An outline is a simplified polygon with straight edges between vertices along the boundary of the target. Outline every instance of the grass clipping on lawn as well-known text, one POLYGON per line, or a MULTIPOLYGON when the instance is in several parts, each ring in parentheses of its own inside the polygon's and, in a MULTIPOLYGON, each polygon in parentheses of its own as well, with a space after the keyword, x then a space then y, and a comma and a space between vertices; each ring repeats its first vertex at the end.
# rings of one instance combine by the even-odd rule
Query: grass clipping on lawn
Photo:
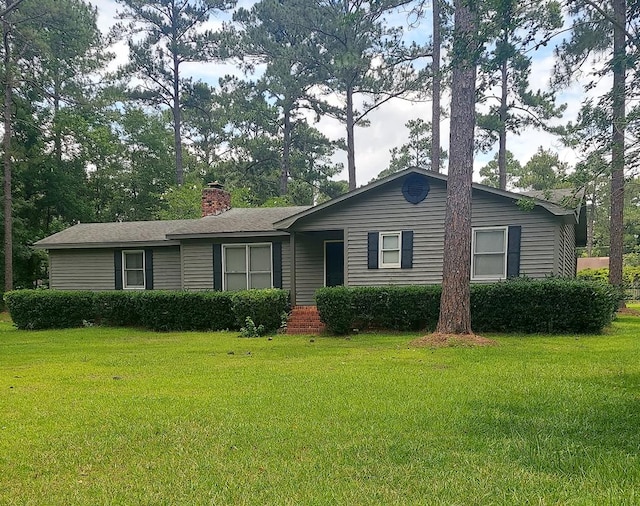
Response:
POLYGON ((430 347, 434 348, 447 347, 463 347, 486 346, 493 346, 498 345, 496 341, 472 333, 470 334, 448 334, 435 332, 416 339, 411 342, 411 345, 418 347, 430 347))

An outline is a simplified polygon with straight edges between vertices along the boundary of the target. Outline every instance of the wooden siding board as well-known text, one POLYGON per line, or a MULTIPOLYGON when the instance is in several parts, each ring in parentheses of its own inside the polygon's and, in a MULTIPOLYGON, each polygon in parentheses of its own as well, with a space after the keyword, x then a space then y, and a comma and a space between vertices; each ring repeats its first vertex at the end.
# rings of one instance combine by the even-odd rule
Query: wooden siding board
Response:
POLYGON ((296 303, 299 305, 311 305, 315 304, 314 294, 316 290, 324 285, 323 275, 324 271, 324 250, 323 252, 324 239, 321 235, 303 234, 296 234, 296 303))
MULTIPOLYGON (((390 184, 377 188, 364 195, 303 219, 293 228, 297 231, 315 231, 343 229, 346 241, 348 275, 345 279, 349 286, 397 284, 427 284, 440 283, 443 254, 444 224, 446 205, 446 188, 444 184, 432 181, 430 193, 424 201, 416 205, 406 202, 401 191, 403 180, 398 180, 390 184), (367 269, 367 233, 373 231, 395 231, 414 230, 413 269, 367 269)), ((520 225, 522 228, 520 271, 523 275, 540 278, 557 272, 557 265, 553 262, 557 257, 558 246, 556 239, 561 226, 559 221, 544 210, 536 208, 530 211, 521 210, 513 200, 473 191, 472 227, 520 225)), ((303 263, 297 266, 297 284, 301 302, 311 303, 311 293, 323 284, 322 275, 322 246, 320 242, 312 246, 312 241, 308 239, 295 259, 303 263)))
POLYGON ((88 250, 51 250, 49 254, 50 262, 49 266, 50 272, 50 288, 64 290, 115 290, 113 249, 90 249, 88 250))
POLYGON ((182 288, 181 257, 180 247, 171 247, 169 248, 153 248, 153 267, 154 289, 159 290, 179 290, 182 288))
POLYGON ((183 288, 186 290, 213 290, 213 249, 211 241, 185 241, 182 245, 182 254, 183 288))

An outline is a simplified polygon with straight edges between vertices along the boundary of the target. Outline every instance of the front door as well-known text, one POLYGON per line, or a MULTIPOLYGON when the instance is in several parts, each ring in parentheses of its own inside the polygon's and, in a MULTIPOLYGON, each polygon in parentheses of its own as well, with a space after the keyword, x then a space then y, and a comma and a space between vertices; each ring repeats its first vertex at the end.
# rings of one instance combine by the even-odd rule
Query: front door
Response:
POLYGON ((344 241, 325 241, 325 286, 340 286, 344 284, 344 241))

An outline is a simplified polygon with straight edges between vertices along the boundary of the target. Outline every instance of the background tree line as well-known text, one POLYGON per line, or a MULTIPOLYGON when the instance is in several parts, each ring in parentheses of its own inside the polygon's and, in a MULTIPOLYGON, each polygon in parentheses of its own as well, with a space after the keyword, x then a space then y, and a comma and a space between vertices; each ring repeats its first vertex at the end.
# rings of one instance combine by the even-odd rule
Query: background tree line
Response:
MULTIPOLYGON (((236 8, 234 0, 118 0, 118 24, 108 33, 99 32, 96 8, 84 0, 4 0, 0 2, 3 37, 2 79, 3 89, 4 232, 4 286, 30 286, 43 275, 43 254, 28 247, 34 241, 77 222, 184 218, 199 216, 199 194, 205 181, 220 180, 232 191, 234 206, 313 204, 357 187, 355 128, 368 126, 371 113, 391 99, 432 100, 437 105, 431 118, 408 122, 407 143, 392 150, 390 166, 380 177, 412 165, 443 170, 449 154, 440 147, 441 97, 451 85, 453 63, 462 56, 456 52, 453 21, 457 6, 448 1, 386 0, 260 0, 248 8, 236 8), (243 71, 241 77, 228 76, 213 84, 192 78, 184 69, 191 64, 230 61, 243 71), (315 127, 315 119, 333 117, 344 125, 344 140, 331 141, 315 127), (114 71, 111 43, 126 41, 128 60, 114 71), (435 34, 422 45, 406 39, 409 24, 435 34), (337 150, 346 150, 348 181, 333 180, 344 168, 334 160, 337 150), (212 30, 211 19, 222 14, 226 20, 220 29, 212 30)), ((604 253, 608 245, 611 159, 610 144, 604 140, 612 124, 612 94, 586 102, 577 121, 559 128, 563 108, 555 96, 587 58, 598 54, 595 78, 613 69, 613 2, 483 0, 473 11, 478 23, 473 63, 477 68, 475 99, 478 111, 475 150, 496 150, 496 161, 482 172, 487 183, 509 188, 585 187, 592 212, 591 253, 604 253), (532 126, 556 133, 567 145, 587 147, 584 160, 575 167, 565 167, 543 148, 530 162, 519 164, 508 153, 509 136, 532 126), (533 54, 548 43, 558 45, 555 80, 542 90, 530 85, 533 54), (569 36, 553 37, 567 27, 569 36)), ((634 155, 626 154, 627 207, 624 247, 632 251, 638 244, 634 213, 635 196, 634 155)), ((634 56, 636 11, 630 6, 625 30, 627 59, 634 56)), ((635 139, 633 112, 624 120, 626 138, 635 139)), ((625 86, 633 94, 635 75, 630 75, 625 86)))

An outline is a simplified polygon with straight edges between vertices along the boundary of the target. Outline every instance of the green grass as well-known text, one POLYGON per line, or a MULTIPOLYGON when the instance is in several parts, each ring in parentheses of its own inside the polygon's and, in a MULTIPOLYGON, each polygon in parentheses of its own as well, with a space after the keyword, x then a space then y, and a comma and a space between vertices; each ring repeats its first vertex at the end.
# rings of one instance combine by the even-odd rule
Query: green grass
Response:
POLYGON ((276 336, 272 339, 241 339, 230 333, 156 333, 126 329, 91 328, 62 331, 25 332, 14 330, 8 322, 0 323, 0 504, 94 505, 107 504, 318 504, 639 504, 640 496, 640 317, 622 316, 604 336, 494 336, 499 346, 480 348, 415 349, 409 345, 413 335, 361 335, 348 339, 276 336))

